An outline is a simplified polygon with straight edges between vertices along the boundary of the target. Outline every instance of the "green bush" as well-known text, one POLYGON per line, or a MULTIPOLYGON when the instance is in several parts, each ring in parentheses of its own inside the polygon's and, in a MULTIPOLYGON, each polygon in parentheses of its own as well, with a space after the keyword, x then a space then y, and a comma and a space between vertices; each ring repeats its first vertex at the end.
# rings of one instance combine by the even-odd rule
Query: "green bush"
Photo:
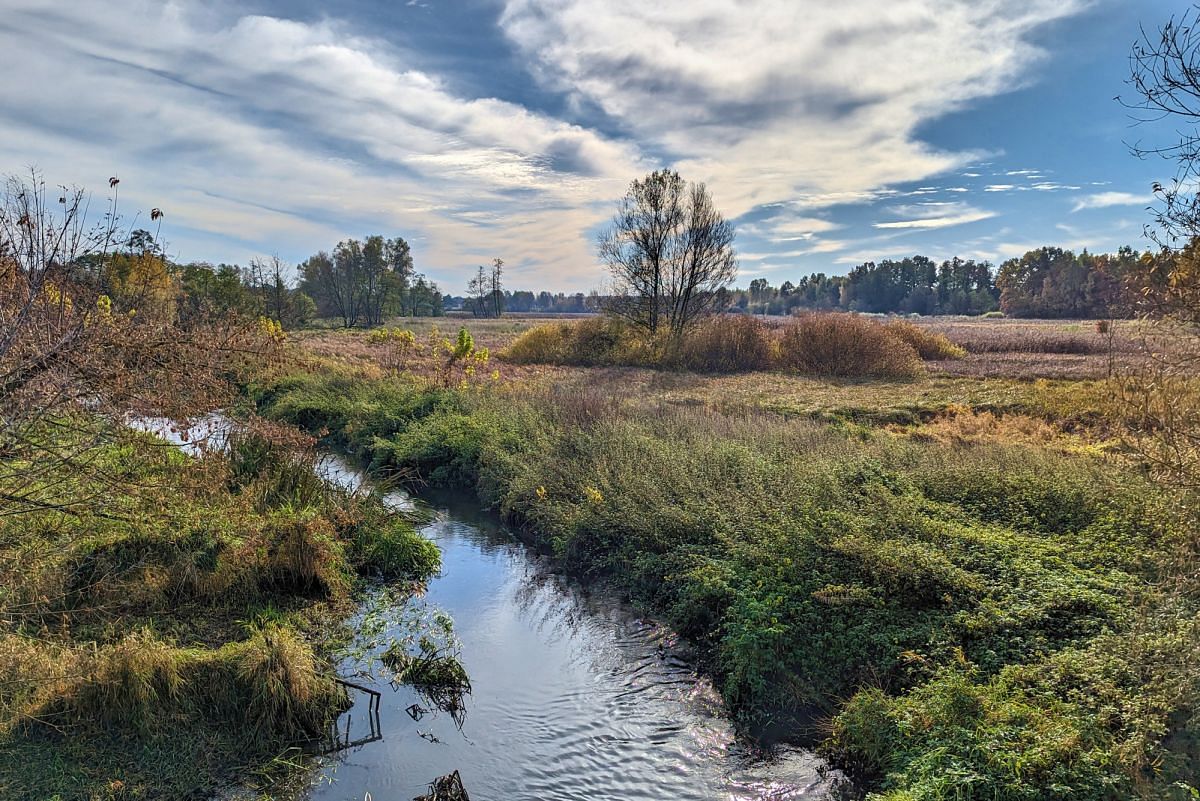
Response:
POLYGON ((435 544, 421 535, 406 521, 392 518, 384 520, 368 519, 358 524, 352 540, 354 561, 361 572, 376 574, 388 579, 407 579, 424 580, 436 573, 440 567, 440 552, 435 544))

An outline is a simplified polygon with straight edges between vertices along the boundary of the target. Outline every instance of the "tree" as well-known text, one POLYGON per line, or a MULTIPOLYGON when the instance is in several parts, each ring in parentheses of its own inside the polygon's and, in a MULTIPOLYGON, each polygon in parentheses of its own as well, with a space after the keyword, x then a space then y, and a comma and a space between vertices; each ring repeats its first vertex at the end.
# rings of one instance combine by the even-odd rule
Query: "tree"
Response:
POLYGON ((488 294, 490 290, 490 279, 484 267, 480 265, 475 276, 471 280, 468 285, 467 291, 472 312, 475 317, 489 317, 491 307, 488 301, 488 294))
POLYGON ((490 281, 490 297, 492 309, 496 318, 500 318, 503 314, 504 302, 504 297, 502 285, 502 269, 504 264, 503 260, 499 258, 494 258, 490 281))
POLYGON ((613 276, 615 284, 613 295, 606 304, 607 311, 646 329, 652 336, 664 328, 677 335, 697 318, 720 307, 721 289, 728 287, 736 276, 733 227, 716 209, 705 184, 687 184, 676 171, 660 170, 634 181, 620 202, 612 224, 598 239, 598 254, 613 276))
POLYGON ((1175 177, 1165 183, 1155 183, 1153 189, 1158 205, 1153 209, 1154 225, 1147 227, 1147 233, 1155 242, 1168 247, 1178 247, 1200 234, 1200 195, 1196 190, 1200 175, 1200 27, 1200 7, 1192 7, 1177 19, 1173 16, 1154 35, 1144 31, 1130 53, 1130 93, 1117 100, 1133 111, 1137 123, 1170 122, 1172 142, 1148 144, 1138 141, 1129 147, 1138 158, 1158 157, 1175 163, 1175 177))
MULTIPOLYGON (((180 292, 171 267, 147 238, 117 236, 116 179, 109 181, 114 192, 105 216, 95 224, 87 219, 87 195, 81 190, 62 187, 52 194, 36 170, 27 177, 10 177, 0 188, 0 454, 0 515, 50 509, 71 512, 71 504, 88 503, 101 508, 106 499, 62 496, 60 481, 65 474, 92 475, 108 470, 105 459, 96 459, 97 446, 123 436, 122 421, 128 413, 156 414, 182 420, 225 403, 234 395, 229 377, 257 345, 250 329, 212 319, 180 318, 173 313, 180 292)), ((107 481, 120 480, 108 472, 107 481)))

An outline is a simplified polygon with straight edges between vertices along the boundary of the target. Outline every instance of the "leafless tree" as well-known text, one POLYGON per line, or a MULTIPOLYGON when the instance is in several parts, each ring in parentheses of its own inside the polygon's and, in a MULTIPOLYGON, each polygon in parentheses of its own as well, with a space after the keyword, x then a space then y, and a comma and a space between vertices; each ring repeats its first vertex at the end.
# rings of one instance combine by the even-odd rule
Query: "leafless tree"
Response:
POLYGON ((1195 6, 1177 17, 1173 17, 1153 34, 1143 28, 1130 53, 1130 92, 1117 100, 1134 112, 1135 122, 1141 126, 1164 122, 1171 126, 1170 141, 1163 143, 1147 143, 1140 140, 1130 144, 1131 151, 1140 158, 1161 158, 1175 163, 1175 177, 1165 182, 1155 183, 1153 189, 1158 204, 1154 209, 1154 224, 1146 226, 1146 234, 1162 246, 1175 247, 1188 242, 1200 232, 1200 128, 1200 72, 1200 6, 1195 6))
POLYGON ((698 317, 719 309, 721 290, 735 280, 737 265, 733 244, 735 233, 732 225, 718 212, 704 183, 687 184, 676 171, 660 170, 634 181, 620 203, 610 228, 599 237, 598 254, 612 274, 616 285, 605 310, 646 329, 652 336, 665 329, 676 336, 698 317))

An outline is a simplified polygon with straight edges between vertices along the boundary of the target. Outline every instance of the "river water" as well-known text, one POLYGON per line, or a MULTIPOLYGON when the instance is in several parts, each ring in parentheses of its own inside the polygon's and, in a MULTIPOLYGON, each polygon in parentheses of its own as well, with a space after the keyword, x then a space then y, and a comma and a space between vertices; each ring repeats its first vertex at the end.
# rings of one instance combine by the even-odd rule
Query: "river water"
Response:
MULTIPOLYGON (((424 595, 406 602, 415 616, 440 608, 451 616, 472 685, 461 730, 446 713, 429 713, 415 720, 405 711, 410 705, 429 706, 413 689, 381 683, 377 732, 372 732, 368 696, 362 693, 337 725, 346 741, 375 739, 325 758, 309 799, 315 801, 402 801, 425 792, 431 779, 458 769, 473 801, 610 801, 686 799, 824 799, 832 786, 815 757, 800 749, 778 748, 767 755, 736 739, 716 690, 690 665, 687 652, 664 629, 638 617, 604 593, 586 593, 568 584, 467 495, 443 494, 420 499, 432 517, 422 531, 441 548, 443 567, 424 595)), ((367 479, 344 460, 331 456, 322 460, 322 473, 331 480, 357 487, 367 479)), ((398 492, 388 497, 397 506, 413 505, 413 498, 398 492)))

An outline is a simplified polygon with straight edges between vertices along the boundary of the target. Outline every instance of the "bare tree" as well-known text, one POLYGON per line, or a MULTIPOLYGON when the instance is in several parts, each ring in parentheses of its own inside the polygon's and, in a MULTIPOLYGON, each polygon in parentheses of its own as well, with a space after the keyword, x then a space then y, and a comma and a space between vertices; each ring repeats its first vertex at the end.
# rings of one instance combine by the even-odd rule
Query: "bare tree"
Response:
POLYGON ((655 334, 664 329, 677 335, 696 319, 719 308, 720 291, 736 278, 736 256, 733 248, 734 228, 717 210, 704 183, 688 185, 676 171, 660 170, 634 181, 620 203, 611 227, 598 238, 598 254, 614 277, 615 287, 605 310, 655 334))
POLYGON ((1143 29, 1130 54, 1130 94, 1118 97, 1118 101, 1135 112, 1134 121, 1143 125, 1166 121, 1171 125, 1170 141, 1163 143, 1146 143, 1140 140, 1129 145, 1131 150, 1139 158, 1162 158, 1175 163, 1175 177, 1164 183, 1155 183, 1153 188, 1158 204, 1154 209, 1154 225, 1147 226, 1146 233, 1154 241, 1169 248, 1188 242, 1200 232, 1200 128, 1200 72, 1200 6, 1195 6, 1177 18, 1173 17, 1153 34, 1143 29))
POLYGON ((491 305, 496 318, 502 317, 504 305, 504 299, 502 283, 502 269, 504 264, 503 260, 499 258, 494 258, 491 272, 490 283, 491 305))
POLYGON ((262 296, 265 310, 268 317, 282 324, 290 324, 290 293, 287 277, 290 271, 286 264, 277 254, 265 259, 251 258, 249 270, 251 287, 262 296))
POLYGON ((484 267, 480 265, 476 274, 469 282, 467 292, 470 299, 473 314, 477 317, 490 317, 490 305, 488 301, 488 295, 490 291, 490 278, 484 267))

